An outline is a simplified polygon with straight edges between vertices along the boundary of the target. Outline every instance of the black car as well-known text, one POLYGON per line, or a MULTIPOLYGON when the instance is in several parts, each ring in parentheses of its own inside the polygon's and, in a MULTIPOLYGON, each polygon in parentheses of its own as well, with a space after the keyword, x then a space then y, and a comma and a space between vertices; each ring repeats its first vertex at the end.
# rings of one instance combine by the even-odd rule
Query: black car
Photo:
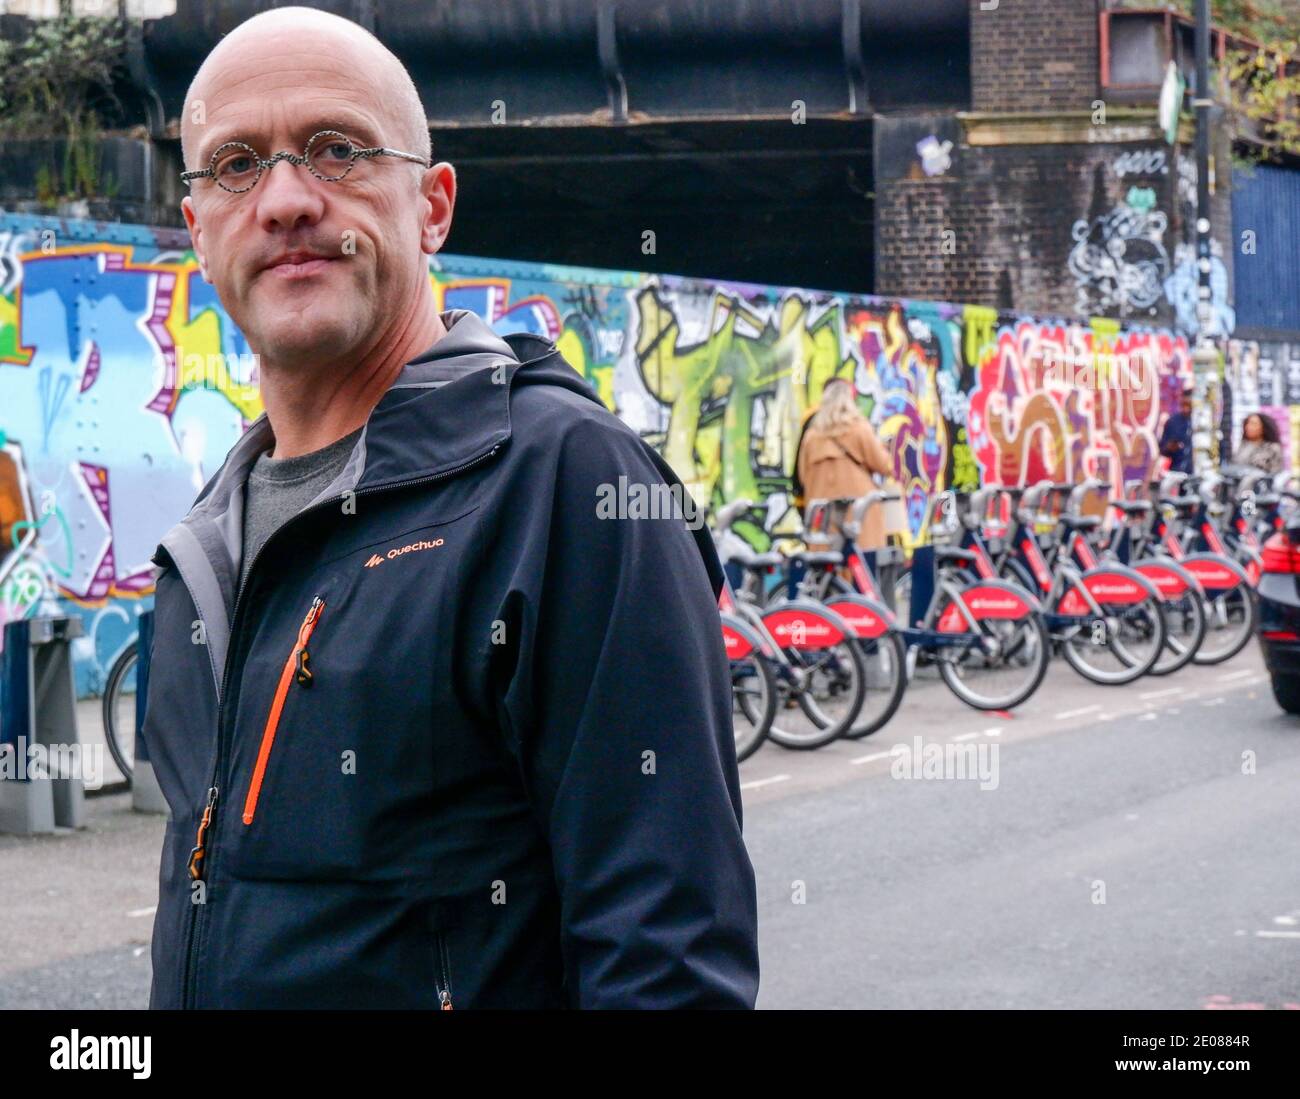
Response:
POLYGON ((1258 588, 1259 604, 1259 637, 1276 700, 1286 712, 1300 714, 1300 519, 1295 519, 1265 542, 1262 551, 1262 573, 1258 588))

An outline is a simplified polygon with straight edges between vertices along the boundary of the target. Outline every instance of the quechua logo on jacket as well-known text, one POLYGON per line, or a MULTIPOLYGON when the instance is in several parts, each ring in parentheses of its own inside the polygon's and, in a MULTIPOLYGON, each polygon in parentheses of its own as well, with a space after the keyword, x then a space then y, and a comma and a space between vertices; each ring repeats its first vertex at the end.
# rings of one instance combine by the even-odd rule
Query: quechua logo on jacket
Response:
POLYGON ((442 547, 445 539, 438 538, 431 540, 419 540, 402 546, 389 549, 385 554, 373 553, 363 565, 367 568, 372 568, 388 561, 397 559, 407 554, 442 547))

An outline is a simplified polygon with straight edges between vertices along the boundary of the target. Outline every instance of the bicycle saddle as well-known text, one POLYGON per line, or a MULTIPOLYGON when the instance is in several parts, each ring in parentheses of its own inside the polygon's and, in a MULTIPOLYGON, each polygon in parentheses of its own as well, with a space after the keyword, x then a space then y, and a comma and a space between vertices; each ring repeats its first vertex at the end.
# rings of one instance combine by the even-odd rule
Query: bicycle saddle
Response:
POLYGON ((1151 501, 1147 500, 1112 500, 1110 505, 1129 515, 1146 514, 1150 512, 1152 507, 1151 501))
POLYGON ((842 563, 843 557, 842 553, 831 551, 797 551, 791 555, 791 561, 801 563, 808 567, 836 565, 842 563))
POLYGON ((737 550, 728 558, 743 568, 754 570, 764 570, 773 569, 780 566, 783 561, 782 555, 774 551, 761 553, 737 550))
POLYGON ((972 561, 977 560, 977 554, 956 546, 936 545, 933 548, 935 558, 939 560, 949 560, 972 561))

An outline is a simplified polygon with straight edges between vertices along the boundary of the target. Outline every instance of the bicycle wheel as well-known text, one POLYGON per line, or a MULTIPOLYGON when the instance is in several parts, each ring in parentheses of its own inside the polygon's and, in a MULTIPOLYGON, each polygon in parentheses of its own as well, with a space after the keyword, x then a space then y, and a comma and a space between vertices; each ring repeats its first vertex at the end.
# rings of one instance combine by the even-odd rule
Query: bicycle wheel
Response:
POLYGON ((999 578, 1007 582, 1012 583, 1040 599, 1043 597, 1043 592, 1035 582, 1028 569, 1017 560, 1009 557, 1004 563, 999 573, 999 578))
POLYGON ((1206 610, 1207 626, 1204 639, 1193 658, 1194 663, 1200 665, 1215 665, 1229 660, 1243 649, 1255 631, 1258 609, 1253 592, 1245 583, 1229 589, 1206 590, 1206 610))
MULTIPOLYGON (((787 664, 774 668, 776 681, 776 712, 769 734, 770 739, 784 747, 799 750, 816 749, 841 736, 851 728, 863 705, 866 679, 864 661, 856 641, 846 630, 841 641, 819 649, 782 648, 787 664)), ((777 608, 772 614, 780 614, 783 608, 777 608)))
POLYGON ((893 628, 882 630, 882 618, 887 621, 889 616, 886 609, 858 594, 841 578, 832 576, 824 602, 858 631, 857 641, 866 672, 864 700, 856 722, 844 735, 846 739, 860 739, 880 729, 890 720, 900 704, 907 684, 907 644, 893 628))
POLYGON ((1166 626, 1159 600, 1154 596, 1134 603, 1116 604, 1099 603, 1102 614, 1083 617, 1078 625, 1069 627, 1061 642, 1067 660, 1078 673, 1093 682, 1103 685, 1120 685, 1132 682, 1151 670, 1160 656, 1165 644, 1166 626))
MULTIPOLYGON (((979 710, 1005 710, 1021 704, 1035 692, 1045 676, 1050 658, 1049 637, 1041 616, 1035 613, 1017 619, 985 618, 975 620, 980 634, 971 645, 940 648, 935 657, 939 672, 947 686, 962 701, 979 710)), ((951 617, 952 597, 944 593, 939 604, 936 620, 941 623, 951 617)))
POLYGON ((1181 669, 1193 660, 1206 635, 1207 619, 1204 601, 1201 595, 1189 589, 1161 604, 1161 611, 1165 619, 1166 631, 1166 640, 1164 648, 1148 674, 1155 676, 1169 675, 1181 669))
POLYGON ((731 663, 733 706, 733 725, 737 762, 741 762, 754 754, 768 735, 776 709, 777 693, 775 681, 771 671, 762 657, 755 653, 747 658, 731 663))
POLYGON ((899 633, 891 631, 875 639, 859 639, 859 647, 865 666, 865 695, 857 719, 844 735, 846 739, 861 739, 883 728, 893 716, 901 703, 907 683, 906 657, 908 648, 899 633))
POLYGON ((102 700, 102 715, 106 744, 115 763, 129 784, 133 774, 136 719, 136 668, 138 660, 138 644, 133 642, 119 656, 110 670, 102 700))

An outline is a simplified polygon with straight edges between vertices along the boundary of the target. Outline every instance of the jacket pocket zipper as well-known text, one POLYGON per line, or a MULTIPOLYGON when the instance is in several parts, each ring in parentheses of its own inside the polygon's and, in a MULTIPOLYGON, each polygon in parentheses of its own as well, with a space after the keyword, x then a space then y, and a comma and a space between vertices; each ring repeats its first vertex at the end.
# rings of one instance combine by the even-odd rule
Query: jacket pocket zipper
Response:
POLYGON ((317 594, 299 629, 296 641, 283 667, 261 740, 259 751, 243 810, 242 819, 246 826, 252 824, 270 753, 285 702, 291 686, 295 681, 304 687, 311 687, 313 674, 308 665, 309 657, 308 644, 324 606, 323 599, 317 594))
POLYGON ((451 990, 450 968, 449 955, 444 934, 439 933, 435 936, 438 955, 439 983, 437 991, 441 1011, 448 1011, 453 1009, 451 990))

